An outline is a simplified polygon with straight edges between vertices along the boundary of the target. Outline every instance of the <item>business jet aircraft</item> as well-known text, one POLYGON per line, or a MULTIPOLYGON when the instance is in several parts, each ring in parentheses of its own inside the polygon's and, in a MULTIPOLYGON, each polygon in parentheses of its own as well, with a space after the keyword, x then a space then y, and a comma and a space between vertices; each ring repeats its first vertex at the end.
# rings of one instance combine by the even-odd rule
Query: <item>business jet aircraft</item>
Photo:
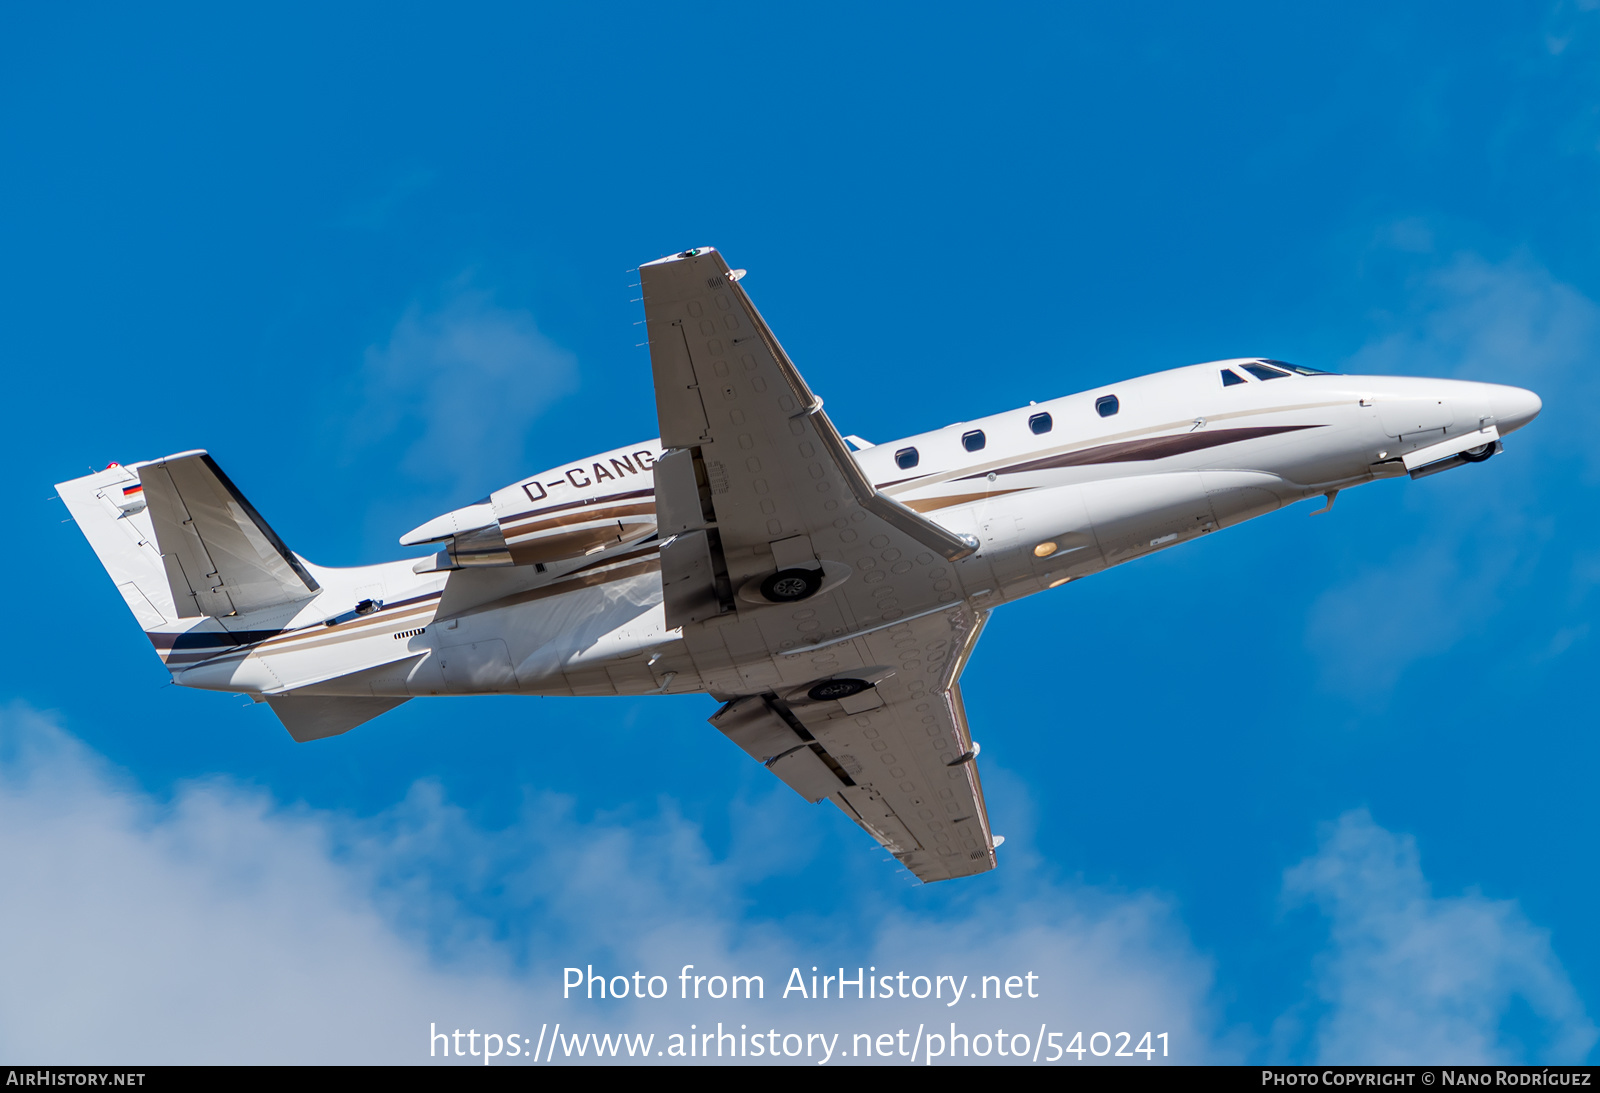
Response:
POLYGON ((723 702, 710 723, 810 802, 830 800, 925 882, 990 870, 1001 839, 990 831, 958 679, 993 608, 1309 498, 1383 478, 1426 475, 1488 459, 1542 408, 1537 395, 1515 387, 1433 379, 1336 375, 1268 359, 1241 358, 1179 368, 874 446, 839 433, 718 252, 700 247, 640 267, 661 436, 552 468, 432 520, 399 539, 402 545, 436 544, 433 556, 351 568, 320 568, 291 551, 203 450, 108 469, 58 485, 59 493, 179 685, 245 693, 268 702, 298 742, 341 734, 415 697, 472 694, 619 695, 706 692, 723 702))

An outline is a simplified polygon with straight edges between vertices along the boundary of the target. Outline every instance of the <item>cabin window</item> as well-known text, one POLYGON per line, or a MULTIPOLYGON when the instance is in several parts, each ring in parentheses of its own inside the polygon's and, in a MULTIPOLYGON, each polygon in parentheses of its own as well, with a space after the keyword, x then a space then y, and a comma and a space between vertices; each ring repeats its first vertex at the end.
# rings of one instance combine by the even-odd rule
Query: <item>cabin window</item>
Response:
POLYGON ((894 457, 896 465, 903 470, 908 470, 916 467, 919 462, 919 454, 915 446, 897 450, 894 457))
POLYGON ((983 449, 986 445, 986 438, 983 430, 973 430, 962 435, 962 445, 967 452, 975 452, 983 449))
POLYGON ((1117 414, 1120 408, 1117 396, 1108 394, 1097 399, 1094 406, 1101 417, 1108 417, 1117 414))
POLYGON ((1047 433, 1051 431, 1053 427, 1052 416, 1047 412, 1032 415, 1028 420, 1028 424, 1032 433, 1036 435, 1047 433))
POLYGON ((1230 369, 1225 369, 1221 370, 1222 386, 1227 386, 1243 384, 1247 381, 1230 369))
POLYGON ((1243 369, 1260 380, 1268 380, 1287 377, 1290 373, 1261 364, 1244 364, 1243 369))

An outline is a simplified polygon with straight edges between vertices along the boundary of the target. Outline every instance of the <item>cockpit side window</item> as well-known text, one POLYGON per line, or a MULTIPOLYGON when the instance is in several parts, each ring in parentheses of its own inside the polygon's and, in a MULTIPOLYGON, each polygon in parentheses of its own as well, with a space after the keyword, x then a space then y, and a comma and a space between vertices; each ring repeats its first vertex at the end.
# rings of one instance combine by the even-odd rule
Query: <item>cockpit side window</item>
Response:
POLYGON ((908 447, 897 451, 894 457, 897 467, 903 470, 908 470, 914 468, 918 465, 920 457, 916 447, 908 447))
POLYGON ((1120 408, 1117 396, 1108 394, 1097 399, 1094 406, 1101 417, 1108 417, 1117 414, 1120 408))
POLYGON ((1243 384, 1247 381, 1230 369, 1222 369, 1220 374, 1223 386, 1227 386, 1243 384))
POLYGON ((1308 376, 1317 375, 1338 375, 1336 373, 1272 359, 1262 359, 1263 364, 1275 366, 1279 368, 1286 369, 1299 374, 1308 376))
POLYGON ((1033 434, 1038 435, 1050 432, 1053 427, 1053 421, 1050 412, 1040 412, 1029 417, 1028 422, 1030 430, 1033 434))
POLYGON ((1243 364, 1243 369, 1260 380, 1269 380, 1287 377, 1290 373, 1261 364, 1243 364))

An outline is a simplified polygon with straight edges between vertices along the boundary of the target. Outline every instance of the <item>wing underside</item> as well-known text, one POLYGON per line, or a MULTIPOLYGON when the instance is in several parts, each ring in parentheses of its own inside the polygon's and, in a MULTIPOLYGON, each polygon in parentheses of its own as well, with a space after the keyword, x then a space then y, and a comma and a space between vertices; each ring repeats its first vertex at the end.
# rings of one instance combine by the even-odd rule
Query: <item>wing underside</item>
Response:
POLYGON ((831 800, 923 880, 947 879, 993 868, 993 846, 956 679, 977 635, 983 614, 969 604, 954 563, 972 553, 978 544, 880 494, 856 463, 834 425, 719 254, 702 248, 640 267, 664 453, 653 465, 666 624, 678 628, 704 686, 728 702, 712 719, 722 731, 810 801, 831 800), (779 581, 804 592, 787 596, 779 581))
POLYGON ((742 697, 727 704, 710 720, 726 735, 809 801, 830 800, 924 882, 972 875, 995 867, 993 841, 956 674, 975 641, 982 620, 960 609, 888 628, 864 639, 884 664, 869 673, 871 686, 841 698, 811 697, 810 688, 742 697))
MULTIPOLYGON (((667 622, 672 627, 765 607, 750 584, 785 567, 828 571, 825 560, 859 568, 880 565, 886 553, 901 585, 925 609, 959 599, 949 578, 949 563, 970 554, 977 545, 878 492, 862 472, 822 407, 716 251, 706 250, 641 267, 664 454, 654 467, 667 622)), ((815 610, 830 600, 842 616, 831 626, 820 621, 794 635, 795 646, 910 613, 900 597, 885 612, 884 589, 864 579, 840 585, 831 573, 823 583, 839 593, 807 605, 815 610)))

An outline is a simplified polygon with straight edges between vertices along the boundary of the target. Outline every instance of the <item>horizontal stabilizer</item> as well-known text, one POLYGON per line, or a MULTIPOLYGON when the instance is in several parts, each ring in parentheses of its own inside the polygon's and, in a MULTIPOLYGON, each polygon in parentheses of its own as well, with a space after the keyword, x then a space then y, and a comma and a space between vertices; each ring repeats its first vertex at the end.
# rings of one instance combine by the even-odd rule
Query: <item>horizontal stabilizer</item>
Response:
POLYGON ((205 451, 183 453, 136 466, 179 617, 222 617, 305 600, 319 592, 319 585, 205 451))
POLYGON ((267 697, 267 701, 296 742, 306 742, 342 734, 406 702, 408 698, 298 696, 291 694, 267 697))

